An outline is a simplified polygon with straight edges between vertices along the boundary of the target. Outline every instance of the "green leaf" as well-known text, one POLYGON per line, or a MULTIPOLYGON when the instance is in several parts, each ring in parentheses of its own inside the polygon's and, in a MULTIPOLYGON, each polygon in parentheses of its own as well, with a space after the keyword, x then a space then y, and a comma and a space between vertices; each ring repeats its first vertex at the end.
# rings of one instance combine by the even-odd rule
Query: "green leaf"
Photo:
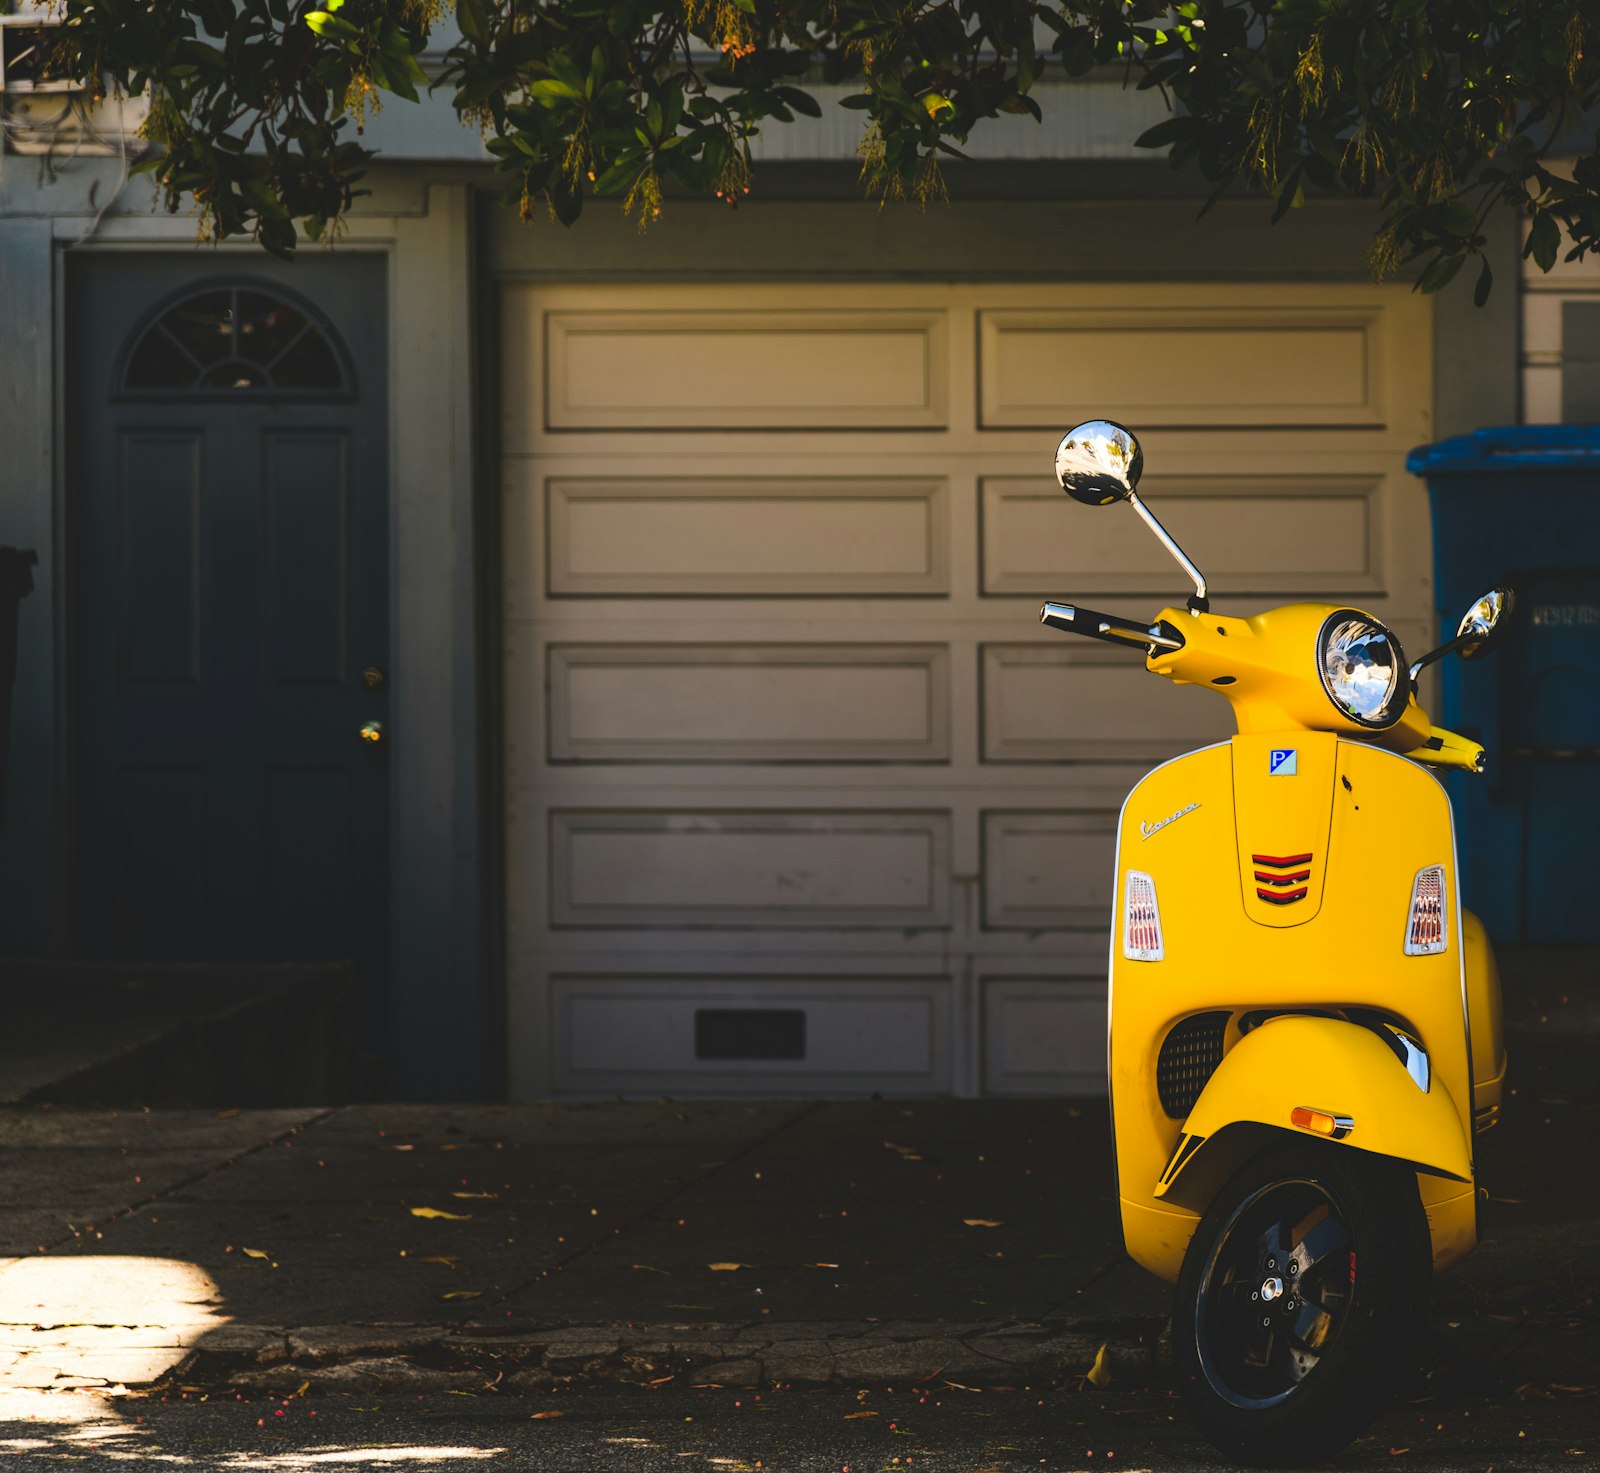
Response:
POLYGON ((1421 294, 1434 294, 1449 284, 1459 272, 1466 259, 1464 255, 1436 257, 1422 273, 1418 280, 1416 288, 1421 294))
POLYGON ((1554 266, 1560 245, 1560 228, 1555 218, 1550 212, 1541 210, 1533 214, 1524 256, 1530 256, 1543 272, 1549 272, 1554 266))
POLYGON ((1474 288, 1474 304, 1478 307, 1485 305, 1491 293, 1493 278, 1489 260, 1486 256, 1482 262, 1480 273, 1474 288))
POLYGON ((306 25, 319 37, 347 42, 362 40, 362 33, 357 27, 328 11, 311 11, 305 17, 306 25))
POLYGON ((476 43, 480 43, 487 39, 489 34, 489 24, 486 0, 457 0, 456 7, 457 22, 463 34, 467 39, 476 43))
POLYGON ((582 101, 585 94, 568 82, 554 78, 538 80, 532 83, 526 89, 530 96, 547 103, 557 99, 582 101))
POLYGON ((774 95, 782 99, 798 112, 814 118, 821 118, 822 108, 815 98, 798 88, 789 86, 777 86, 772 89, 774 95))
POLYGON ((1187 116, 1178 116, 1165 119, 1148 129, 1135 140, 1135 147, 1153 149, 1163 147, 1193 135, 1196 130, 1197 119, 1187 116))
POLYGON ((851 110, 864 111, 870 109, 873 105, 874 99, 870 94, 853 94, 839 99, 838 106, 851 110))

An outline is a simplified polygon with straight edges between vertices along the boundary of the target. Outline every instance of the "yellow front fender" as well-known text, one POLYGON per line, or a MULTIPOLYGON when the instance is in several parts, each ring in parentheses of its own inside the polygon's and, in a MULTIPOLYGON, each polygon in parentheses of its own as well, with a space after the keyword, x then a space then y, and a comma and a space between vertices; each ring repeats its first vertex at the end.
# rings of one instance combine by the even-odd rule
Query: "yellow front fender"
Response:
POLYGON ((1366 1028, 1336 1018, 1290 1015, 1268 1020, 1243 1037, 1223 1058, 1197 1101, 1154 1195, 1178 1205, 1202 1211, 1214 1189, 1260 1137, 1260 1127, 1330 1139, 1292 1124, 1298 1106, 1351 1122, 1349 1131, 1338 1136, 1337 1145, 1395 1158, 1425 1173, 1471 1184, 1474 1175, 1469 1138, 1456 1102, 1436 1075, 1425 1093, 1381 1038, 1366 1028))

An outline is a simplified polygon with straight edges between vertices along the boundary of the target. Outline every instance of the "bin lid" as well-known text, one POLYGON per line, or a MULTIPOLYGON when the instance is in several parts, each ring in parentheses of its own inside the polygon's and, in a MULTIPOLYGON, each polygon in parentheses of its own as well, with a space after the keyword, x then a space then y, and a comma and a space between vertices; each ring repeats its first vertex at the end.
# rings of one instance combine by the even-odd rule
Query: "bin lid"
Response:
POLYGON ((1600 425, 1525 425, 1483 428, 1468 434, 1417 447, 1408 452, 1406 467, 1412 473, 1429 477, 1440 475, 1501 474, 1512 471, 1600 469, 1600 425))

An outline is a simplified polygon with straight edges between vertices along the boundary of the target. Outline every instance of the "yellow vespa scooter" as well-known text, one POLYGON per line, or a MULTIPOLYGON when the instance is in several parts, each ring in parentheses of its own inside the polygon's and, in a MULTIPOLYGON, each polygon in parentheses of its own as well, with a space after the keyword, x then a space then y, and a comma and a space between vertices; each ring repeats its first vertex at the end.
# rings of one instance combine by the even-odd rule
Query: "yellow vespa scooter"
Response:
POLYGON ((1417 671, 1452 650, 1473 658, 1503 635, 1513 606, 1510 590, 1494 589, 1470 609, 1454 639, 1408 668, 1394 634, 1362 610, 1328 604, 1291 604, 1244 619, 1211 613, 1204 578, 1136 494, 1143 454, 1130 431, 1104 419, 1078 426, 1061 441, 1054 468, 1064 491, 1089 506, 1128 502, 1195 583, 1186 608, 1165 608, 1149 626, 1061 602, 1043 605, 1044 624, 1141 651, 1151 674, 1219 692, 1233 704, 1239 734, 1156 767, 1129 794, 1120 817, 1110 976, 1109 1073, 1122 1226, 1129 1255, 1177 1288, 1172 1337, 1179 1382, 1196 1424, 1222 1451, 1247 1462, 1318 1462, 1361 1432, 1414 1361, 1433 1272, 1453 1265, 1476 1243, 1474 1135, 1496 1122, 1505 1067, 1497 969, 1481 923, 1461 906, 1451 804, 1426 766, 1482 770, 1482 747, 1432 725, 1413 695, 1417 671))

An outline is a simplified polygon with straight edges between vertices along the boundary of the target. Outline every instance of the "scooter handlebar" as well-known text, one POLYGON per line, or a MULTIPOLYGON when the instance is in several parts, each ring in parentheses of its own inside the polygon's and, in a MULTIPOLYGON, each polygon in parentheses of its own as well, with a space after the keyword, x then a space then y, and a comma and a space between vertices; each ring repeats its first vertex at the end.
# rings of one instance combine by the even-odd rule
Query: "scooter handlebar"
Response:
POLYGON ((1181 648, 1184 641, 1165 632, 1166 626, 1144 627, 1121 617, 1102 613, 1077 605, 1048 601, 1041 607, 1040 622, 1051 627, 1150 653, 1157 649, 1171 650, 1181 648))

